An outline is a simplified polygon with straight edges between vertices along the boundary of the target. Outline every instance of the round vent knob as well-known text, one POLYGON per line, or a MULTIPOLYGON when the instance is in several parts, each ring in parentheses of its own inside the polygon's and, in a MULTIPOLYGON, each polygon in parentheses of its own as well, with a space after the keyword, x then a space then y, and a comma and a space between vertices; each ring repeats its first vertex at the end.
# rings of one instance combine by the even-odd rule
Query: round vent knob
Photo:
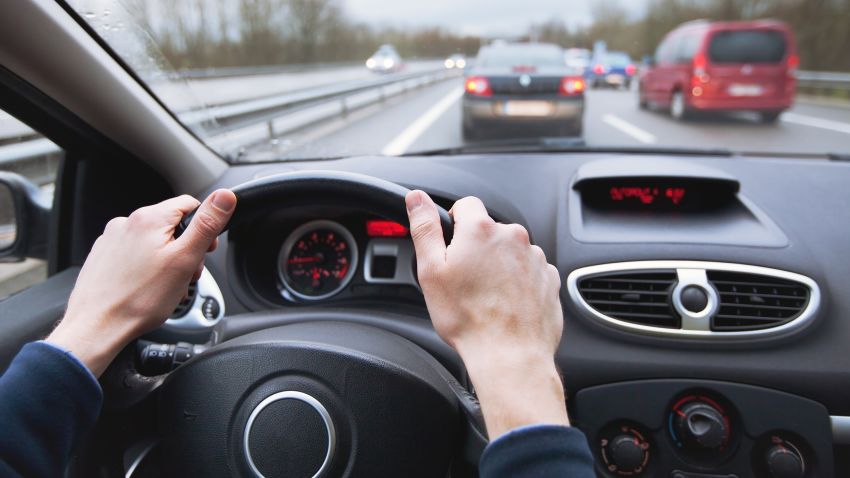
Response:
POLYGON ((684 288, 681 292, 681 296, 680 298, 682 306, 687 310, 693 313, 698 313, 704 310, 708 303, 708 296, 705 290, 701 287, 692 285, 684 288))

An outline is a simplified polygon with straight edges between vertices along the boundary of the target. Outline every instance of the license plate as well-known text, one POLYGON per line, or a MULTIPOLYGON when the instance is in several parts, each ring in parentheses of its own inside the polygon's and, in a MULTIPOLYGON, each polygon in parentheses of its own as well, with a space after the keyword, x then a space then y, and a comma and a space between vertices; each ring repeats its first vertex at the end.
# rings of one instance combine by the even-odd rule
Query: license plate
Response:
POLYGON ((544 101, 507 101, 504 105, 504 113, 509 116, 550 116, 553 112, 553 107, 551 103, 544 101))
POLYGON ((761 85, 741 84, 731 84, 728 89, 728 93, 732 96, 759 96, 764 93, 764 89, 761 85))
POLYGON ((608 83, 619 84, 623 83, 624 81, 624 76, 619 74, 611 74, 606 76, 606 80, 608 83))

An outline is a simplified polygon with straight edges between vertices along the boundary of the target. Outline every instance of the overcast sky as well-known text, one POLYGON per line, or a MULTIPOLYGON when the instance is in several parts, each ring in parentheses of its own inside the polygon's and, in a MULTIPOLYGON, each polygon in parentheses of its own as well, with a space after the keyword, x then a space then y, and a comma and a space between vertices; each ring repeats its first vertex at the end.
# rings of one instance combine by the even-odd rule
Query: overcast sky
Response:
MULTIPOLYGON (((572 26, 587 24, 592 20, 592 5, 596 0, 340 0, 349 16, 365 22, 383 25, 418 27, 423 26, 441 26, 459 33, 475 35, 510 35, 525 30, 530 23, 538 23, 554 18, 560 18, 572 26)), ((643 11, 647 0, 619 0, 619 4, 637 15, 643 11)))

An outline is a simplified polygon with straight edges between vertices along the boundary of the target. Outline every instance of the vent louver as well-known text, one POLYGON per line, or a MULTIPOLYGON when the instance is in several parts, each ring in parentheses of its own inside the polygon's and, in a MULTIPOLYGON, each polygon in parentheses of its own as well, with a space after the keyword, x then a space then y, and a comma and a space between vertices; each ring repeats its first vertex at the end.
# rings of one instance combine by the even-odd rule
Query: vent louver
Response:
POLYGON ((198 286, 197 282, 190 282, 187 295, 180 302, 175 309, 170 318, 177 318, 182 317, 188 313, 192 306, 194 302, 197 295, 198 290, 198 286))
POLYGON ((741 272, 721 271, 708 271, 708 279, 718 291, 720 298, 719 308, 713 319, 712 330, 721 331, 756 330, 778 326, 799 316, 807 306, 809 299, 809 289, 804 284, 769 276, 741 272))
POLYGON ((587 277, 579 281, 579 292, 587 304, 601 313, 618 320, 643 325, 670 328, 680 328, 680 318, 673 310, 670 300, 671 291, 676 282, 676 272, 672 270, 668 272, 614 272, 587 277))

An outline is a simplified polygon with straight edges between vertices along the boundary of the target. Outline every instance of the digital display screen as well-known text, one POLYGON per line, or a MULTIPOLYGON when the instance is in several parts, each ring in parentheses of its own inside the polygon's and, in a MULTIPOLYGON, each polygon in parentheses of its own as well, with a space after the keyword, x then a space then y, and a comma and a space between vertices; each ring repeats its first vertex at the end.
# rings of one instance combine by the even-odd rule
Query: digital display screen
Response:
POLYGON ((579 188, 585 205, 595 209, 613 211, 635 211, 668 212, 709 210, 727 205, 734 199, 737 188, 732 184, 721 182, 709 182, 685 178, 599 178, 582 182, 579 188))
POLYGON ((615 186, 610 187, 610 199, 614 202, 638 202, 644 205, 651 205, 655 203, 666 203, 672 206, 677 206, 681 204, 685 198, 687 193, 687 188, 679 186, 659 187, 655 185, 635 186, 615 186))

